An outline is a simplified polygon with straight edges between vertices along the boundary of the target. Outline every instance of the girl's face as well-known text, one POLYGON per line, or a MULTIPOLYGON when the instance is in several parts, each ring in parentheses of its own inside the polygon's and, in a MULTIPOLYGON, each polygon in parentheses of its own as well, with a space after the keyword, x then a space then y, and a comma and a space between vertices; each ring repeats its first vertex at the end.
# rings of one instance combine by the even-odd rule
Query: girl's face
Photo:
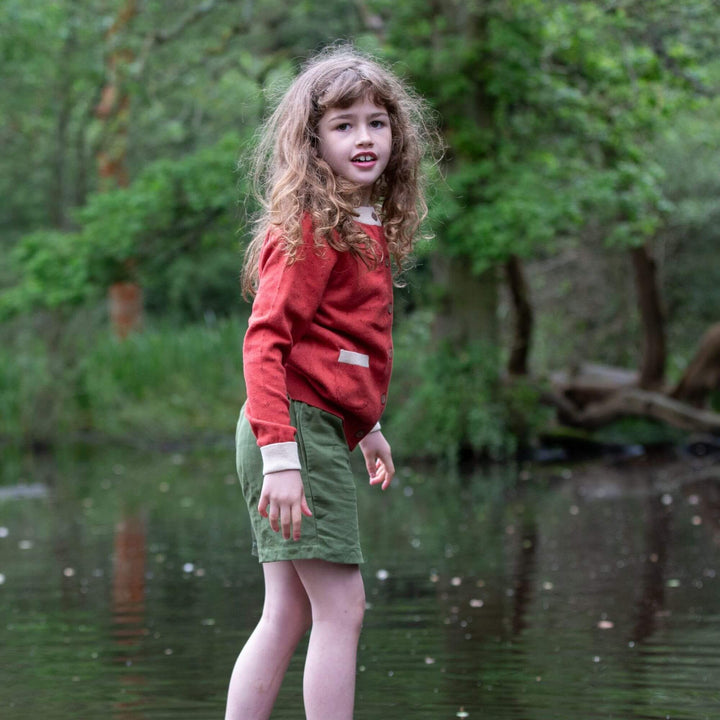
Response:
POLYGON ((388 113, 384 107, 376 105, 369 99, 359 99, 347 108, 334 107, 327 110, 320 119, 318 129, 320 157, 327 162, 335 174, 361 186, 363 190, 362 202, 369 203, 373 184, 382 175, 390 159, 392 136, 388 113))

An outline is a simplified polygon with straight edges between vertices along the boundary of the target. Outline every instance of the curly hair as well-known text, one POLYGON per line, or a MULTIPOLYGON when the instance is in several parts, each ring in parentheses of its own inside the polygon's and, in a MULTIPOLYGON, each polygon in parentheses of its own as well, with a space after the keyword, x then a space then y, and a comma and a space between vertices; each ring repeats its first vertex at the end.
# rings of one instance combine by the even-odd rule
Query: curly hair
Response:
POLYGON ((378 261, 378 250, 354 221, 355 198, 360 187, 335 174, 318 152, 318 123, 329 108, 346 108, 358 100, 370 100, 388 113, 392 137, 390 158, 384 173, 375 183, 371 192, 371 203, 378 205, 390 253, 397 274, 405 268, 427 210, 421 163, 438 146, 424 101, 404 86, 394 73, 377 61, 350 47, 328 48, 310 60, 295 79, 262 129, 253 162, 255 190, 262 208, 255 224, 253 237, 246 251, 242 274, 242 290, 245 297, 252 297, 257 289, 260 251, 269 232, 279 238, 290 263, 296 262, 302 242, 302 219, 309 215, 314 231, 314 244, 319 253, 326 243, 335 250, 352 252, 369 264, 378 261))

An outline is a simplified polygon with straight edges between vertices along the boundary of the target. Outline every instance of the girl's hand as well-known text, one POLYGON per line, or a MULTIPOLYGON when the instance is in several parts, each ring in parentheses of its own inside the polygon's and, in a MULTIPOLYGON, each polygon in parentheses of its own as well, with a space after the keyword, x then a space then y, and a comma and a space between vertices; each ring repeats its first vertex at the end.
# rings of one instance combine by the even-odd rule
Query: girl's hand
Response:
POLYGON ((384 437, 382 432, 378 430, 367 435, 359 444, 364 457, 370 480, 371 485, 381 484, 381 489, 385 490, 390 484, 395 474, 395 470, 392 458, 390 445, 384 437))
POLYGON ((286 470, 268 474, 264 476, 258 510, 262 516, 269 519, 272 530, 276 532, 282 530, 283 539, 290 539, 292 530, 292 537, 294 541, 300 540, 302 515, 310 517, 312 513, 307 505, 301 476, 299 470, 286 470))

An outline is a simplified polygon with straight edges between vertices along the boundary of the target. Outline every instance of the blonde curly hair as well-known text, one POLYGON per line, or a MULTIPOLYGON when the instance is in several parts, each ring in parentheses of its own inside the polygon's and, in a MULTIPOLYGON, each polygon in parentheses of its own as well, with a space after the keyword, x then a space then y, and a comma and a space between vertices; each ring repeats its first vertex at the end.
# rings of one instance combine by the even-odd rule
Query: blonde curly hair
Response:
POLYGON ((380 205, 380 213, 390 254, 397 274, 405 267, 427 210, 421 168, 422 160, 438 146, 424 101, 407 89, 393 73, 379 62, 350 47, 344 46, 325 50, 310 60, 295 79, 262 129, 253 162, 255 188, 262 210, 255 223, 253 237, 246 251, 242 274, 242 289, 245 297, 252 297, 257 289, 259 256, 269 231, 281 241, 289 263, 296 262, 302 242, 302 223, 306 214, 311 219, 316 250, 320 253, 325 244, 339 251, 351 251, 370 265, 378 261, 378 249, 354 221, 355 200, 359 187, 336 175, 318 153, 318 122, 329 108, 346 108, 358 100, 368 99, 388 112, 392 136, 391 154, 387 167, 372 189, 371 203, 380 205))

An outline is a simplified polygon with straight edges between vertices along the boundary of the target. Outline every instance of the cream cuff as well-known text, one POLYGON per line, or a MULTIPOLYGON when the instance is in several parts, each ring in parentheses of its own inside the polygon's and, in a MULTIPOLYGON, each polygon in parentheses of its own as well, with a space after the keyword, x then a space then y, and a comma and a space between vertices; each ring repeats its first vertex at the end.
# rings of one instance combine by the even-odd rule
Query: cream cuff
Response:
POLYGON ((381 425, 379 421, 378 421, 369 432, 368 434, 381 430, 381 425))
POLYGON ((297 442, 291 441, 287 442, 275 443, 260 447, 263 461, 263 475, 286 470, 301 470, 297 442))

